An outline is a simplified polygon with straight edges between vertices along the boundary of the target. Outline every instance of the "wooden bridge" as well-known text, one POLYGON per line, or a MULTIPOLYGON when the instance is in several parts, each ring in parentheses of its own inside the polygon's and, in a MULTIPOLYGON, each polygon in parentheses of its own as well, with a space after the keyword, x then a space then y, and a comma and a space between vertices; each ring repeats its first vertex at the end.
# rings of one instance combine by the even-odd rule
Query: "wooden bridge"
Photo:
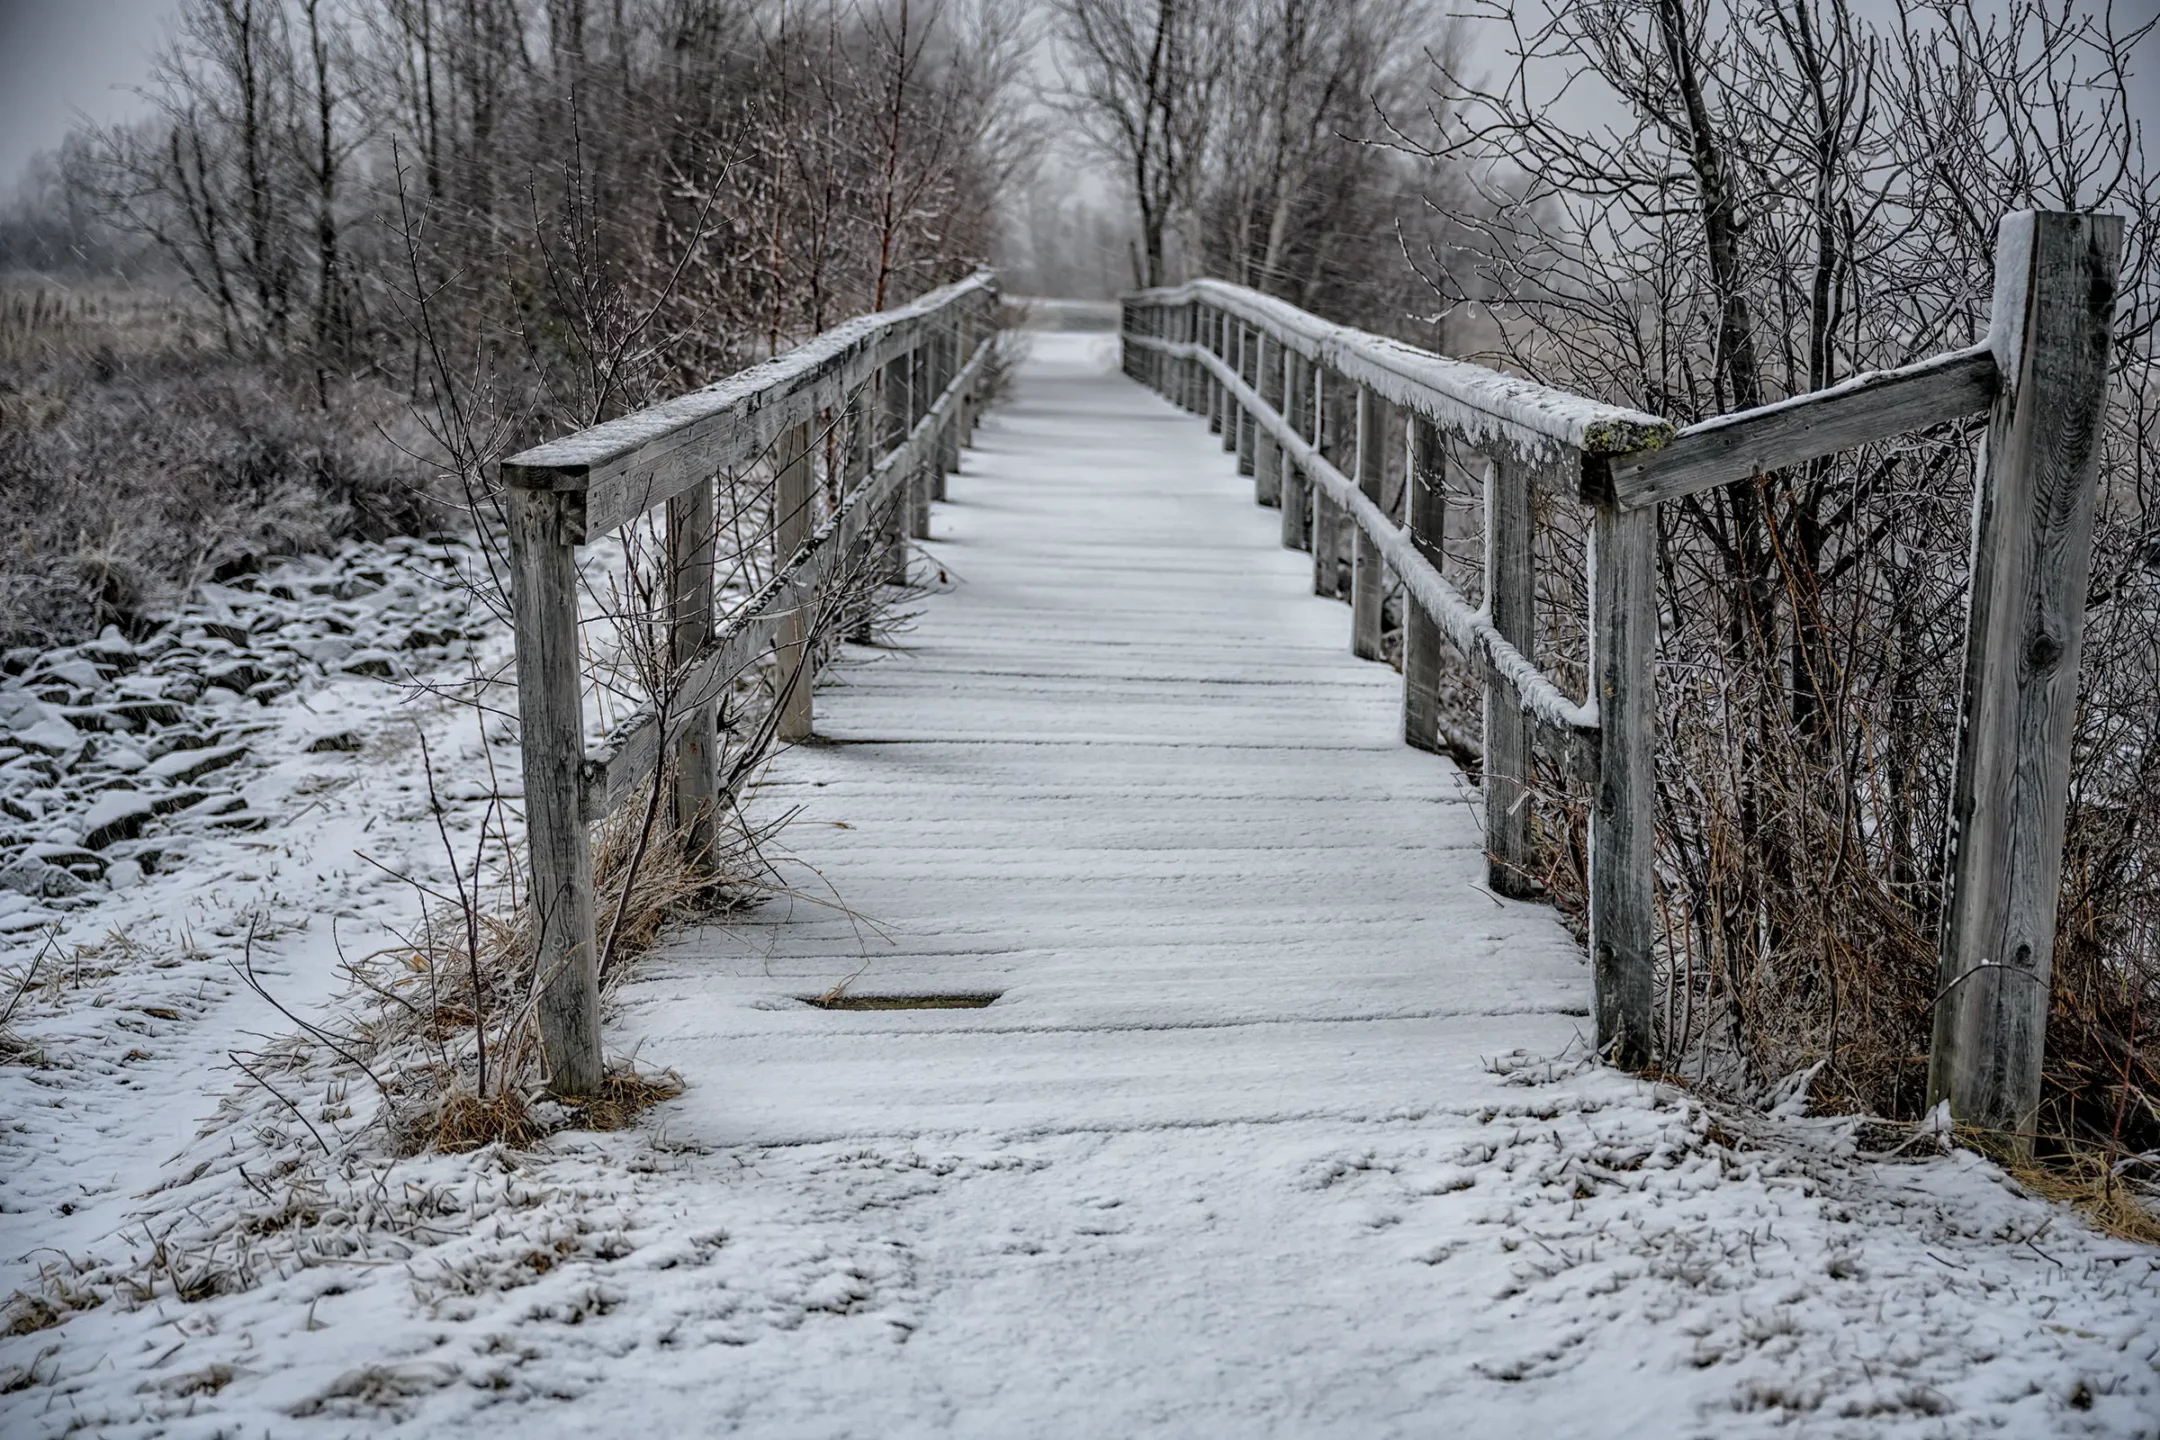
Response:
POLYGON ((713 1134, 778 1137, 924 1125, 987 1106, 1042 1125, 1094 1086, 1138 1124, 1431 1105, 1480 1053, 1583 1043, 1630 1068, 1657 1064, 1653 766, 1658 504, 1956 416, 1989 411, 1987 459, 1976 502, 1972 621, 1932 1088, 1965 1119, 2013 1133, 2028 1128, 2037 1094, 2119 221, 2027 212, 2003 222, 1993 329, 1981 345, 1689 429, 1332 325, 1254 292, 1210 281, 1126 297, 1119 378, 1088 367, 1061 338, 1025 367, 996 435, 946 494, 990 364, 992 283, 983 276, 846 327, 725 384, 523 455, 505 466, 514 551, 528 823, 545 974, 542 1029, 556 1088, 582 1094, 598 1083, 601 1058, 588 826, 671 759, 675 808, 692 823, 742 781, 720 761, 712 716, 729 683, 778 647, 772 726, 798 741, 775 782, 809 799, 800 851, 854 914, 776 905, 761 920, 763 948, 717 965, 709 1001, 640 1024, 647 1035, 729 1036, 724 1081, 707 1092, 713 1134), (574 545, 669 504, 675 667, 650 707, 588 757, 580 728, 574 545), (1551 913, 1526 902, 1523 786, 1536 750, 1589 785, 1589 968, 1585 975, 1551 913), (1569 696, 1531 660, 1533 491, 1540 486, 1587 510, 1589 693, 1569 696), (713 475, 771 456, 779 567, 756 597, 712 625, 713 475), (894 558, 900 527, 935 540, 940 579, 904 647, 871 663, 841 644, 833 597, 894 558), (1437 478, 1449 455, 1485 460, 1485 600, 1473 608, 1443 572, 1437 478), (1438 758, 1438 667, 1466 663, 1484 696, 1480 793, 1438 758), (804 991, 859 972, 856 994, 999 997, 984 1011, 882 1017, 875 1031, 802 1006, 804 991), (1379 658, 1382 593, 1392 574, 1408 599, 1403 684, 1379 658), (1290 1049, 1239 1047, 1249 1026, 1299 1027, 1290 1049), (848 657, 812 717, 810 673, 820 656, 848 657), (1382 507, 1392 469, 1403 515, 1382 507))

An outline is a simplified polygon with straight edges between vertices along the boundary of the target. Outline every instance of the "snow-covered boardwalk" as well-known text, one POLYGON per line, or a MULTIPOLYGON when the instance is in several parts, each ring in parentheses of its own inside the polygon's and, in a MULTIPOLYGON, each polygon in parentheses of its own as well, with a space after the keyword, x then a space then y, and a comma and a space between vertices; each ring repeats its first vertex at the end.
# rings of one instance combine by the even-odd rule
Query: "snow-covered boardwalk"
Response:
POLYGON ((1855 1433, 1942 1433, 1943 1418, 1976 1407, 2025 1435, 2119 1425, 2153 1401, 2151 1345, 2136 1339, 2153 1282, 2081 1249, 2063 1265, 2007 1245, 2050 1212, 2010 1198, 1977 1161, 1934 1161, 1888 1182, 1852 1161, 1848 1130, 1791 1130, 1805 1163, 1708 1144, 1709 1117, 1669 1092, 1577 1065, 1587 1029, 1588 971, 1552 912, 1487 894, 1475 811, 1452 765, 1401 745, 1398 677, 1348 655, 1348 610, 1310 595, 1309 560, 1277 548, 1275 522, 1203 426, 1117 374, 1108 338, 1045 336, 951 487, 929 549, 947 576, 897 653, 864 652, 818 698, 821 741, 782 756, 760 798, 802 809, 786 836, 801 897, 669 947, 626 989, 615 1038, 690 1081, 663 1123, 716 1187, 672 1186, 679 1222, 726 1232, 705 1271, 630 1302, 681 1360, 599 1386, 667 1414, 760 1435, 1673 1435, 1776 1428, 1804 1415, 1855 1433), (2050 1286, 2077 1294, 2128 1283, 2084 1340, 2027 1340, 2050 1286), (820 1011, 801 1002, 847 979, 851 995, 997 994, 983 1009, 820 1011), (2037 1308, 1998 1308, 2006 1284, 2037 1308))
POLYGON ((1348 609, 1310 595, 1310 560, 1275 545, 1276 522, 1203 427, 1105 367, 1108 338, 1050 335, 950 489, 930 547, 948 585, 924 602, 902 649, 841 666, 819 700, 819 740, 780 759, 760 807, 801 806, 783 844, 816 872, 788 872, 804 899, 767 906, 748 927, 683 942, 658 963, 665 1003, 630 1002, 633 1029, 654 1055, 695 1057, 698 1085, 678 1124, 708 1144, 936 1134, 1105 1132, 1323 1118, 1349 1122, 1486 1105, 1481 1058, 1519 1047, 1557 1053, 1585 1029, 1588 972, 1551 910, 1486 894, 1477 814, 1451 764, 1402 746, 1398 676, 1348 654, 1348 609), (798 1002, 851 976, 851 995, 998 994, 987 1009, 827 1012, 798 1002))
MULTIPOLYGON (((336 994, 339 954, 410 921, 404 886, 369 879, 439 847, 407 710, 347 679, 278 712, 295 740, 330 722, 391 738, 363 752, 288 744, 248 791, 289 825, 220 842, 84 916, 138 937, 100 952, 38 1036, 61 1060, 0 1071, 0 1288, 49 1286, 69 1312, 0 1339, 0 1436, 557 1437, 1241 1437, 2151 1436, 2160 1407, 2160 1264, 1925 1133, 1871 1154, 1854 1120, 1728 1111, 1587 1061, 1587 970, 1551 912, 1486 894, 1472 798, 1449 763, 1400 745, 1396 675, 1348 656, 1348 610, 1321 599, 1204 425, 1118 375, 1110 337, 1045 336, 951 483, 929 551, 945 575, 898 648, 857 651, 826 673, 816 741, 781 754, 754 801, 761 819, 799 810, 779 839, 790 896, 668 942, 633 968, 608 1019, 608 1049, 681 1074, 687 1089, 624 1132, 559 1131, 535 1146, 393 1159, 370 1148, 359 1082, 318 1056, 274 1094, 226 1066, 284 1023, 226 968, 266 913, 259 959, 289 1005, 336 994), (997 995, 983 1008, 822 1011, 803 1002, 845 982, 852 996, 997 995)), ((493 739, 449 706, 418 712, 438 763, 482 774, 493 739)))

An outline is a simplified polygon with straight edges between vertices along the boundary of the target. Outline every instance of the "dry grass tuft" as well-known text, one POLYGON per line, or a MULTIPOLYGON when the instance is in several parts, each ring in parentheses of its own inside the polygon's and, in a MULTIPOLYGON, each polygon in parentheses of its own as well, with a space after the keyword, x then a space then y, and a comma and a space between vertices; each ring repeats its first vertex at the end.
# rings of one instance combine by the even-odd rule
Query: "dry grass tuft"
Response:
POLYGON ((422 1110, 418 1125, 408 1129, 408 1148, 414 1151, 430 1150, 441 1153, 464 1153, 497 1143, 513 1148, 528 1147, 542 1139, 548 1131, 521 1090, 505 1090, 484 1098, 456 1083, 432 1105, 422 1110))
POLYGON ((2092 1226, 2112 1236, 2144 1244, 2160 1246, 2160 1207, 2151 1193, 2140 1193, 2102 1152, 2087 1149, 2057 1154, 2044 1163, 2013 1167, 2013 1176, 2025 1189, 2047 1200, 2075 1208, 2092 1226))
MULTIPOLYGON (((423 925, 405 944, 356 961, 352 972, 377 1001, 351 1055, 377 1082, 398 1154, 466 1152, 494 1144, 520 1149, 564 1128, 622 1129, 653 1103, 682 1093, 679 1076, 612 1071, 601 1094, 567 1105, 548 1097, 535 1020, 536 980, 531 919, 517 867, 504 864, 502 883, 486 890, 467 889, 460 902, 430 904, 423 925)), ((594 840, 596 907, 605 993, 672 927, 752 903, 770 886, 769 872, 757 848, 771 836, 726 823, 710 865, 694 863, 683 833, 662 821, 640 842, 646 806, 633 800, 600 826, 594 840)))
POLYGON ((609 1072, 603 1081, 601 1091, 574 1109, 565 1128, 611 1131, 626 1129, 634 1125, 646 1109, 681 1095, 685 1089, 681 1076, 673 1070, 644 1075, 631 1066, 609 1072))

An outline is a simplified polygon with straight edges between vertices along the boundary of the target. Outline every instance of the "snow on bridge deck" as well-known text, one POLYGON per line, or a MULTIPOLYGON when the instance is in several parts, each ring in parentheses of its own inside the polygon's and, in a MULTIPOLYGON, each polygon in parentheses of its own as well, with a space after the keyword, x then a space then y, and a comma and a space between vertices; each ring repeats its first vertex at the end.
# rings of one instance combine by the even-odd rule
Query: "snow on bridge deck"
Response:
POLYGON ((646 1238, 609 1318, 585 1321, 585 1358, 568 1329, 525 1374, 568 1366, 571 1412, 520 1406, 520 1433, 568 1433, 622 1404, 663 1432, 811 1436, 1765 1435, 1820 1420, 1825 1434, 1931 1434, 1984 1417, 2004 1434, 2120 1433, 2153 1407, 2152 1266, 2006 1187, 1969 1154, 1890 1169, 1856 1160, 1849 1125, 1786 1119, 1752 1151, 1713 1142, 1710 1115, 1673 1092, 1579 1064, 1588 971, 1551 911, 1485 893, 1477 818, 1454 767, 1399 743, 1399 677, 1348 655, 1348 609, 1309 595, 1309 561, 1277 548, 1277 527, 1203 425, 1116 374, 1112 339, 1044 335, 938 511, 930 552, 947 576, 898 652, 858 652, 818 697, 820 739, 778 759, 759 803, 802 807, 783 839, 802 895, 665 947, 623 989, 610 1044, 683 1071, 690 1089, 656 1118, 682 1168, 654 1175, 627 1223, 646 1238), (985 1009, 826 1012, 801 1003, 851 975, 853 995, 999 992, 985 1009), (2018 1242, 2052 1225, 2047 1256, 2018 1242))
POLYGON ((805 898, 766 906, 746 925, 677 946, 653 968, 696 981, 661 986, 665 1004, 631 1003, 636 1031, 654 1054, 696 1054, 699 1084, 679 1123, 716 1144, 989 1130, 1005 1133, 1473 1110, 1489 1102, 1481 1058, 1518 1047, 1557 1053, 1587 1027, 1588 970, 1551 910, 1488 895, 1477 815, 1452 764, 1401 744, 1399 676, 1348 654, 1349 609, 1311 596, 1309 559, 1276 547, 1276 523, 1204 428, 1105 367, 1113 339, 1048 335, 939 511, 931 552, 950 583, 925 601, 900 653, 861 651, 818 696, 818 741, 782 757, 758 798, 802 809, 780 843, 804 862, 786 875, 805 898), (799 1003, 853 974, 851 995, 1000 992, 989 1009, 831 1013, 799 1003))
MULTIPOLYGON (((297 816, 260 849, 220 851, 87 913, 146 937, 137 970, 102 981, 64 1033, 72 1068, 11 1067, 0 1255, 23 1285, 64 1249, 167 1280, 143 1303, 122 1293, 52 1329, 0 1338, 0 1435, 689 1437, 1570 1436, 2151 1436, 2160 1407, 2160 1268, 2148 1248, 2099 1236, 1968 1153, 1863 1155, 1848 1120, 1711 1112, 1678 1092, 1578 1063, 1588 976, 1550 912, 1483 894, 1475 816, 1450 765, 1397 743, 1397 677, 1347 656, 1348 611, 1320 599, 1203 425, 1115 374, 1111 339, 1045 336, 937 514, 933 554, 951 582, 926 600, 904 650, 856 653, 819 698, 821 741, 780 756, 757 804, 767 817, 795 804, 793 882, 854 912, 795 899, 677 939, 635 967, 610 1018, 609 1048, 683 1073, 688 1091, 626 1132, 560 1132, 525 1150, 310 1162, 317 1121, 338 1136, 358 1081, 322 1061, 277 1093, 232 1085, 224 1054, 279 1017, 214 994, 225 959, 176 955, 156 927, 273 911, 283 935, 261 957, 288 996, 333 992, 341 948, 409 922, 410 910, 335 869, 356 843, 423 857, 439 844, 396 692, 316 691, 288 722, 395 725, 384 753, 291 753, 262 784, 297 816), (855 972, 856 994, 999 991, 981 1010, 822 1012, 800 1002, 855 972), (168 1287, 251 1256, 249 1284, 181 1303, 168 1287), (218 1115, 162 1167, 182 1116, 218 1115)), ((430 715, 440 765, 471 717, 430 715)))

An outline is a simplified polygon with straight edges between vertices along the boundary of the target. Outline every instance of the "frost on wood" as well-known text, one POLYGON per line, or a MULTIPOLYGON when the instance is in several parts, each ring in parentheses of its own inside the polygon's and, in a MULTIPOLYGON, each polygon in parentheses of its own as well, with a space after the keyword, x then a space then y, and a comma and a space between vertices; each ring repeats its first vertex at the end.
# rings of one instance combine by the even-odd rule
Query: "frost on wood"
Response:
POLYGON ((1509 444, 1529 458, 1546 458, 1565 448, 1595 457, 1658 447, 1673 433, 1670 422, 1647 413, 1602 403, 1469 363, 1445 358, 1398 341, 1323 321, 1278 299, 1226 282, 1200 279, 1173 289, 1140 292, 1126 297, 1129 304, 1176 305, 1200 300, 1265 328, 1288 347, 1476 444, 1509 444))
MULTIPOLYGON (((960 475, 930 551, 955 578, 923 601, 906 652, 854 650, 820 702, 832 743, 787 751, 749 804, 793 811, 785 898, 661 950, 622 990, 613 1044, 683 1071, 689 1088, 646 1128, 343 1170, 316 1160, 307 1125, 340 1147, 368 1123, 363 1090, 317 1042, 280 1049, 279 1099, 217 1068, 222 1048, 269 1021, 215 997, 232 918, 206 896, 259 884, 290 923, 263 955, 313 1002, 334 991, 332 928, 401 918, 353 870, 311 879, 356 844, 422 854, 434 840, 407 746, 286 756, 279 858, 221 844, 153 898, 76 917, 134 928, 201 892, 200 960, 85 956, 85 990, 115 1002, 37 1018, 74 1071, 0 1070, 19 1128, 0 1135, 0 1264, 53 1311, 0 1344, 0 1433, 613 1435, 628 1414, 653 1434, 1425 1434, 1438 1414, 1468 1434, 2136 1435, 2157 1403, 2150 1251, 2102 1236, 1924 1126, 1898 1135, 1807 1114, 1797 1086, 1772 1117, 1741 1117, 1584 1061, 1585 970, 1550 911, 1484 896, 1477 818, 1452 766, 1398 744, 1395 677, 1348 656, 1344 608, 1311 598, 1308 572, 1200 424, 1107 372, 1114 341, 1046 338, 960 475), (981 1010, 844 1012, 803 1003, 845 981, 861 996, 1001 992, 981 1010), (1206 603, 1136 532, 1208 566, 1206 603)), ((390 687, 342 678, 311 692, 318 717, 266 710, 293 734, 395 727, 390 687)), ((474 739, 459 776, 472 785, 493 743, 474 739)))

